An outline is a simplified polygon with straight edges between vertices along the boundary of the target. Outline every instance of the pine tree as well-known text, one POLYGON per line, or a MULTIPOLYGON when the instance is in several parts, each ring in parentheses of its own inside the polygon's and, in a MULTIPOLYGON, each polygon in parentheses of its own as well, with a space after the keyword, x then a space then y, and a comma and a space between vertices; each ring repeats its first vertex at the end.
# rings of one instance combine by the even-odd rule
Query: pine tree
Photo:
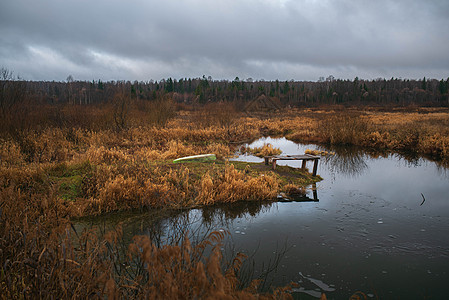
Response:
POLYGON ((443 95, 447 93, 448 93, 448 82, 447 82, 442 79, 439 83, 439 84, 438 88, 440 93, 443 95))
POLYGON ((427 86, 426 78, 424 77, 422 81, 422 85, 421 86, 423 90, 426 90, 427 86))

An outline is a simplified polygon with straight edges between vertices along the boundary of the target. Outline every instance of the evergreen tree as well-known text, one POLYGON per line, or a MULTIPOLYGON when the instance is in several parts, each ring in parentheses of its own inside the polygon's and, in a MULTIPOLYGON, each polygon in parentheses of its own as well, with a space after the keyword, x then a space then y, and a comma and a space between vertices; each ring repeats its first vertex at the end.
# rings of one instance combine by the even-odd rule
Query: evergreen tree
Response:
POLYGON ((176 91, 180 93, 184 93, 184 81, 181 77, 181 79, 179 79, 176 91))
POLYGON ((285 94, 289 94, 288 93, 290 89, 290 87, 288 81, 285 81, 283 89, 283 93, 285 94))
POLYGON ((427 88, 427 86, 426 77, 424 77, 421 84, 421 88, 424 90, 428 89, 427 88))
POLYGON ((168 78, 165 84, 165 91, 169 93, 169 92, 173 92, 174 90, 174 84, 172 78, 170 78, 172 77, 168 78))
POLYGON ((209 87, 209 83, 206 77, 204 76, 206 75, 203 75, 203 79, 201 81, 202 88, 205 90, 206 89, 209 87))
POLYGON ((136 97, 136 90, 134 86, 135 85, 131 85, 131 96, 136 97))
POLYGON ((363 89, 366 91, 368 91, 368 87, 367 87, 366 83, 363 83, 363 89))
POLYGON ((438 89, 441 94, 443 95, 447 93, 448 93, 448 82, 443 80, 443 78, 439 83, 438 89))
POLYGON ((274 88, 273 83, 270 83, 270 91, 269 95, 270 97, 274 97, 275 95, 275 86, 274 88))
POLYGON ((195 90, 195 95, 199 96, 199 103, 204 104, 205 102, 205 97, 203 89, 201 84, 199 84, 195 90))
POLYGON ((240 88, 240 81, 239 77, 235 77, 235 78, 232 82, 231 84, 232 88, 232 89, 239 90, 240 88))
POLYGON ((103 82, 99 79, 98 82, 98 89, 103 90, 104 88, 103 82))

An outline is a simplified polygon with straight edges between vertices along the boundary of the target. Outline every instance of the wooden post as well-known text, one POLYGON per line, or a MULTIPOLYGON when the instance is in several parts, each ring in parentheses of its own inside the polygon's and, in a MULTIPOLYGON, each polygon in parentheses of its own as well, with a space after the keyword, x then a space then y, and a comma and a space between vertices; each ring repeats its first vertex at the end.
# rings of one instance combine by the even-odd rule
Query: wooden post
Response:
POLYGON ((305 170, 306 166, 306 161, 304 158, 302 161, 302 168, 301 166, 302 170, 305 170))
POLYGON ((318 159, 315 159, 314 162, 313 171, 312 175, 315 176, 316 176, 317 172, 318 163, 318 159))
POLYGON ((315 201, 319 201, 318 199, 317 192, 317 188, 315 182, 313 185, 312 183, 312 187, 313 199, 315 201))
POLYGON ((273 158, 272 161, 273 170, 277 169, 276 168, 276 159, 273 158))
POLYGON ((269 165, 269 161, 270 157, 269 156, 265 156, 264 159, 265 165, 269 165))

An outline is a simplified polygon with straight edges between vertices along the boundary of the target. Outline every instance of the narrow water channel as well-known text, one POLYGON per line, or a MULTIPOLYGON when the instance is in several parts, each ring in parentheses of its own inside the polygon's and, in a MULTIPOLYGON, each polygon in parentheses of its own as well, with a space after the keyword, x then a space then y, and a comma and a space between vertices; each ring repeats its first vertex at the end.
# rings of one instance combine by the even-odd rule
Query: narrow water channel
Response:
MULTIPOLYGON (((292 281, 299 284, 294 293, 296 299, 315 299, 325 292, 328 299, 348 299, 354 292, 361 291, 369 298, 392 299, 449 299, 447 284, 449 280, 449 170, 423 158, 406 158, 397 154, 381 156, 346 148, 338 149, 322 149, 315 145, 299 145, 285 139, 264 138, 253 143, 250 147, 261 146, 266 142, 280 148, 284 154, 302 154, 307 149, 315 149, 335 151, 336 155, 324 157, 320 160, 318 171, 323 180, 316 185, 316 200, 311 189, 307 192, 309 201, 293 202, 280 202, 265 205, 241 204, 231 207, 218 207, 189 211, 151 221, 147 213, 128 213, 116 215, 114 219, 126 221, 125 230, 130 234, 149 234, 163 242, 184 228, 199 238, 212 230, 224 229, 231 233, 224 247, 225 254, 230 255, 240 250, 249 256, 245 272, 252 278, 266 274, 266 285, 284 285, 292 281)), ((247 155, 240 155, 236 160, 262 163, 262 159, 247 155)), ((300 167, 300 162, 279 160, 278 164, 300 167)))

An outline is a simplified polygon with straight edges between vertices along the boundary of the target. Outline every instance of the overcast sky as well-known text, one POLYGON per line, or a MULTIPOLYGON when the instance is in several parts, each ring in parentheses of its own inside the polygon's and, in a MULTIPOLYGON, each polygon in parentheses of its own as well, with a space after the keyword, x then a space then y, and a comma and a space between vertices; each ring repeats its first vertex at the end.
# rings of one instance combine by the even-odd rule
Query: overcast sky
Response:
POLYGON ((141 80, 211 76, 215 79, 249 78, 271 80, 313 80, 331 75, 337 78, 352 79, 357 76, 366 79, 397 77, 415 79, 424 77, 440 79, 449 77, 449 0, 205 0, 0 0, 0 66, 27 80, 49 80, 64 81, 71 74, 75 80, 141 80))

